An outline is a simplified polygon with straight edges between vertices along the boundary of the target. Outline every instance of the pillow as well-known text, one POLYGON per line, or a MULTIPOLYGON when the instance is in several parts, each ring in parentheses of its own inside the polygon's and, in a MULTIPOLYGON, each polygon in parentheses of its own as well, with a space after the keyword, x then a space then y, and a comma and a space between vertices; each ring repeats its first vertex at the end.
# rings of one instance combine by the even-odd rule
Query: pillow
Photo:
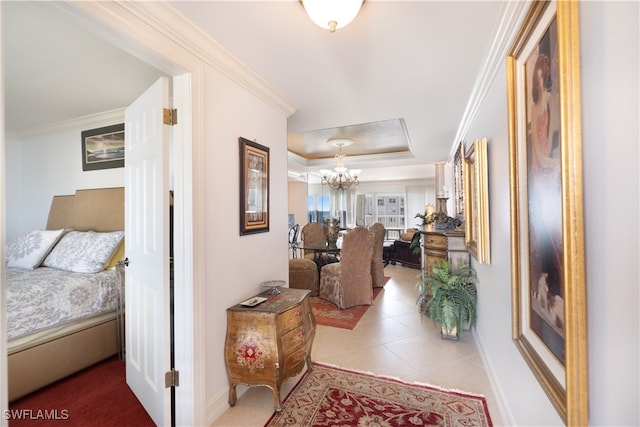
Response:
POLYGON ((111 258, 124 235, 124 231, 108 232, 96 232, 90 231, 84 232, 72 231, 64 235, 46 258, 43 264, 45 266, 71 272, 86 273, 96 273, 103 270, 111 258))
POLYGON ((117 262, 123 260, 125 257, 125 241, 124 237, 123 237, 118 246, 104 270, 112 270, 116 268, 117 262))
POLYGON ((408 228, 405 233, 402 233, 400 237, 402 241, 412 241, 413 238, 415 234, 418 230, 414 228, 408 228))
POLYGON ((25 235, 20 236, 13 240, 7 248, 6 257, 8 267, 17 267, 25 269, 34 269, 40 266, 42 262, 65 231, 63 228, 58 230, 35 230, 25 235))

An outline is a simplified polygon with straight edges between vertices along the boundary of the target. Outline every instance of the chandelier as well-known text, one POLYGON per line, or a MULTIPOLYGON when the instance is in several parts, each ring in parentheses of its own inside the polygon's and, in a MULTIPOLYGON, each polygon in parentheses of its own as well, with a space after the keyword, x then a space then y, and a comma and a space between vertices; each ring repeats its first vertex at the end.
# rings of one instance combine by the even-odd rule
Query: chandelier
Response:
POLYGON ((337 29, 341 28, 349 24, 357 15, 364 0, 300 0, 310 19, 319 26, 326 29, 333 33, 337 29))
POLYGON ((362 171, 359 169, 352 169, 349 171, 344 165, 344 158, 347 156, 341 152, 342 146, 352 145, 353 141, 349 139, 339 138, 327 140, 330 145, 338 146, 340 152, 334 156, 337 160, 337 166, 334 168, 335 172, 325 169, 321 169, 322 185, 328 185, 331 189, 338 190, 345 190, 360 183, 358 177, 362 171))

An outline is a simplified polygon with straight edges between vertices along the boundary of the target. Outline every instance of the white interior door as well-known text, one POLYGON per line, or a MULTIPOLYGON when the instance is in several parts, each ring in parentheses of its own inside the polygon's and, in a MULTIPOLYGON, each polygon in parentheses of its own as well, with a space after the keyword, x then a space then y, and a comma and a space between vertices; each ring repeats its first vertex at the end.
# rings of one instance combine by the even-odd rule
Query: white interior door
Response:
POLYGON ((161 78, 131 105, 125 112, 125 139, 126 143, 125 168, 125 203, 126 253, 130 263, 126 269, 125 294, 126 373, 127 383, 157 425, 169 425, 171 418, 170 389, 165 388, 164 375, 170 368, 169 259, 169 167, 168 159, 169 129, 163 122, 163 108, 168 106, 169 82, 167 78, 161 78))

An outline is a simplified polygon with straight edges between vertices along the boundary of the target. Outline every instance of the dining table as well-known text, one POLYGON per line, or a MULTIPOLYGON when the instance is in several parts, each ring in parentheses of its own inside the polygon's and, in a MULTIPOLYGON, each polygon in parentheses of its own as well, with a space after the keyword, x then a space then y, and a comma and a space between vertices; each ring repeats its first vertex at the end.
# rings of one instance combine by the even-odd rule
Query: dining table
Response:
POLYGON ((331 263, 339 262, 340 258, 340 244, 334 246, 330 245, 325 242, 315 242, 305 243, 303 242, 298 248, 303 251, 303 255, 307 251, 313 252, 313 261, 317 264, 319 273, 324 265, 331 263))

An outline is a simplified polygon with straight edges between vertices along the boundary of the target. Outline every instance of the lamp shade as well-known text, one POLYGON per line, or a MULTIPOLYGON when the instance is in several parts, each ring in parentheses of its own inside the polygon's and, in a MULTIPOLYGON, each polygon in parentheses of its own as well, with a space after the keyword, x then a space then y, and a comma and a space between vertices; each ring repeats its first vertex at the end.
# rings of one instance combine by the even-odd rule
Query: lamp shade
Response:
POLYGON ((364 0, 302 0, 302 3, 310 19, 319 26, 323 28, 328 29, 332 32, 349 24, 357 15, 364 0))

